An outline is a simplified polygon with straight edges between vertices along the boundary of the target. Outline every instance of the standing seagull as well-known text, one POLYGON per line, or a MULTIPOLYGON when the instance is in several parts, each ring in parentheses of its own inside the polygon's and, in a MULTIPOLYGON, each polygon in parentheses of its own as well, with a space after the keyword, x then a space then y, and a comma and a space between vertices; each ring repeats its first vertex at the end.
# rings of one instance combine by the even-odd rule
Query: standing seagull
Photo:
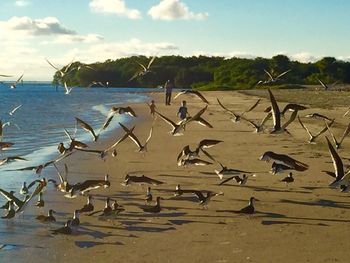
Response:
POLYGON ((290 172, 288 176, 282 179, 281 182, 285 182, 288 186, 288 184, 294 182, 293 174, 290 172))
POLYGON ((251 197, 249 201, 248 206, 245 207, 240 210, 236 211, 234 211, 235 213, 248 214, 254 214, 255 212, 254 203, 255 201, 259 201, 259 200, 253 197, 251 197))
POLYGON ((43 223, 47 223, 56 222, 56 220, 54 216, 52 215, 56 212, 54 210, 50 209, 47 216, 43 215, 40 215, 36 217, 36 219, 43 223))
POLYGON ((92 212, 94 209, 94 207, 92 203, 91 204, 91 199, 92 199, 91 195, 88 195, 87 200, 87 204, 86 204, 78 211, 81 213, 92 212))
POLYGON ((160 203, 161 197, 157 197, 156 200, 156 204, 153 206, 142 206, 141 208, 144 212, 151 213, 158 213, 162 210, 161 209, 160 203))

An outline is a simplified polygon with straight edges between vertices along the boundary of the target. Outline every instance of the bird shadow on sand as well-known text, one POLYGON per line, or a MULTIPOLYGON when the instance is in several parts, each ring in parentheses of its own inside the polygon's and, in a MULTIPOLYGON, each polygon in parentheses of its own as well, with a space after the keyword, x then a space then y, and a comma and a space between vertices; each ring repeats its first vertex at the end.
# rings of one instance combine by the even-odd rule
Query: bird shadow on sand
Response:
MULTIPOLYGON (((286 192, 291 193, 311 194, 313 192, 308 191, 304 191, 294 190, 292 188, 288 188, 286 187, 285 189, 279 188, 280 189, 272 188, 262 187, 250 186, 246 186, 244 187, 249 188, 257 192, 271 192, 282 193, 286 192)), ((235 186, 238 187, 240 186, 235 186)))
POLYGON ((105 245, 112 245, 116 246, 125 245, 124 243, 120 242, 105 242, 87 241, 75 241, 75 245, 80 248, 91 248, 96 246, 105 245))
POLYGON ((285 221, 275 220, 277 221, 269 220, 262 220, 261 223, 263 225, 268 225, 266 226, 275 225, 302 225, 319 226, 328 226, 327 224, 317 223, 319 224, 305 223, 289 221, 285 221))
POLYGON ((188 220, 182 219, 184 220, 169 220, 169 223, 173 225, 182 225, 194 223, 211 224, 220 225, 225 224, 227 223, 219 222, 218 223, 216 222, 201 221, 195 220, 188 220))
POLYGON ((308 202, 302 201, 298 201, 283 199, 281 199, 280 202, 284 203, 300 205, 312 206, 329 207, 335 208, 350 209, 350 203, 348 202, 338 202, 331 200, 323 199, 319 199, 315 201, 308 202))

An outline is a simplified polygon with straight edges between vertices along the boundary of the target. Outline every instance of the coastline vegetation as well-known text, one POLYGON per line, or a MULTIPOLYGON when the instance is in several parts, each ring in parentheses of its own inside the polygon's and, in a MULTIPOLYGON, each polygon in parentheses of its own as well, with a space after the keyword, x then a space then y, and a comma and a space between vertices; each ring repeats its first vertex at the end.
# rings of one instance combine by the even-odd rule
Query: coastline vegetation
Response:
MULTIPOLYGON (((87 87, 93 82, 101 82, 113 87, 135 87, 154 88, 163 85, 169 79, 173 80, 177 88, 192 88, 200 90, 237 90, 244 89, 263 88, 263 85, 257 85, 258 81, 263 80, 268 80, 268 76, 264 70, 268 71, 275 76, 287 70, 291 70, 277 82, 269 85, 275 88, 299 88, 305 85, 319 85, 319 79, 326 83, 330 83, 337 82, 341 84, 350 83, 350 62, 341 61, 331 57, 325 57, 318 61, 313 63, 303 63, 296 61, 291 61, 286 55, 277 55, 270 59, 258 57, 253 59, 243 58, 230 58, 201 56, 197 57, 167 56, 157 57, 151 68, 151 72, 144 76, 128 81, 140 68, 139 62, 146 66, 150 58, 143 56, 136 56, 89 64, 93 68, 81 66, 79 70, 73 70, 65 77, 64 81, 70 86, 76 86, 87 87)), ((60 80, 60 75, 57 71, 54 76, 53 83, 58 84, 60 80)), ((75 62, 69 67, 76 68, 82 65, 80 62, 75 62)))

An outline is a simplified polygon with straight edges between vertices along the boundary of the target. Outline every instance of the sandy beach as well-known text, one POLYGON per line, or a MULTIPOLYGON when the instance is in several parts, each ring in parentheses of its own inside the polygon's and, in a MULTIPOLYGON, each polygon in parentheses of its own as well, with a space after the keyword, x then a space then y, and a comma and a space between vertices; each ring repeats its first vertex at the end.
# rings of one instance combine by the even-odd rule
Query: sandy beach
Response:
MULTIPOLYGON (((118 157, 109 156, 105 162, 94 155, 76 153, 59 164, 61 171, 65 162, 69 168, 69 182, 73 183, 90 179, 102 179, 106 173, 110 175, 111 188, 92 191, 93 201, 96 210, 103 209, 106 196, 118 201, 127 210, 118 216, 114 222, 103 220, 95 216, 80 216, 81 226, 76 234, 69 236, 52 236, 49 230, 59 227, 72 216, 72 212, 85 204, 86 198, 67 199, 49 184, 44 195, 46 204, 43 210, 30 206, 23 218, 18 218, 12 223, 0 230, 5 237, 0 243, 17 244, 17 249, 1 251, 0 262, 223 262, 348 262, 350 253, 348 248, 350 207, 349 196, 327 186, 333 179, 320 171, 325 170, 334 171, 323 135, 315 146, 307 143, 308 136, 296 120, 289 129, 292 136, 285 134, 271 135, 267 133, 254 133, 252 127, 245 122, 233 123, 217 103, 216 98, 220 99, 226 106, 239 112, 249 108, 258 98, 236 92, 203 92, 210 103, 207 112, 202 116, 214 126, 212 130, 194 123, 189 124, 183 136, 174 137, 169 134, 170 126, 158 117, 155 122, 153 135, 145 155, 136 152, 137 147, 130 139, 117 146, 118 157), (232 182, 219 187, 220 180, 213 170, 221 168, 218 164, 203 166, 178 167, 176 159, 183 147, 188 144, 193 148, 203 139, 215 139, 224 141, 207 151, 227 167, 255 172, 256 176, 250 177, 245 187, 232 182), (272 175, 269 171, 272 164, 257 160, 267 150, 289 155, 309 165, 309 171, 294 173, 295 182, 287 187, 281 180, 288 174, 272 175), (152 188, 153 197, 162 196, 160 214, 146 214, 139 207, 144 204, 146 188, 136 185, 122 186, 125 174, 145 175, 165 183, 152 188), (185 189, 210 190, 216 192, 222 191, 224 195, 213 198, 207 209, 203 209, 192 196, 174 197, 173 191, 178 183, 185 189), (58 212, 56 216, 57 222, 49 227, 36 222, 33 217, 51 208, 58 212), (250 217, 233 213, 228 210, 238 210, 245 206, 252 195, 259 199, 256 205, 257 213, 250 217)), ((180 97, 169 106, 164 106, 164 93, 147 94, 155 100, 159 112, 176 121, 176 113, 182 99, 187 99, 189 111, 192 115, 205 106, 199 99, 187 96, 180 97)), ((139 116, 129 127, 136 125, 134 132, 143 143, 146 139, 153 120, 146 105, 142 103, 131 105, 139 116)), ((336 119, 336 123, 331 129, 340 137, 349 119, 341 118, 347 107, 327 109, 312 108, 300 113, 300 117, 313 112, 321 113, 336 119)), ((245 115, 250 119, 261 120, 265 114, 263 110, 271 103, 264 97, 258 107, 245 115)), ((121 131, 117 128, 107 140, 90 144, 91 149, 102 149, 120 138, 121 131)), ((310 129, 315 132, 322 127, 323 121, 302 119, 310 129)), ((350 145, 350 138, 346 138, 340 155, 345 158, 350 145)), ((48 178, 56 178, 52 168, 42 175, 48 178)), ((266 127, 272 127, 270 121, 266 127)))

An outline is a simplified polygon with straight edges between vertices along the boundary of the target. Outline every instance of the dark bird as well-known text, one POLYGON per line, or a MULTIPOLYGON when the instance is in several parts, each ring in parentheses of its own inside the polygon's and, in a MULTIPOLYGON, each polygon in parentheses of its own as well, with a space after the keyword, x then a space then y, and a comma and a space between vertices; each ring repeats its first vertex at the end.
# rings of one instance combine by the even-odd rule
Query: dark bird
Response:
POLYGON ((200 166, 204 166, 214 164, 212 163, 201 159, 195 158, 193 159, 185 159, 181 160, 178 164, 179 166, 183 166, 186 167, 192 165, 200 166))
POLYGON ((126 186, 132 183, 141 184, 139 185, 146 184, 158 186, 157 185, 163 184, 163 182, 150 178, 144 175, 140 176, 133 176, 128 174, 125 176, 124 183, 122 183, 126 186))
POLYGON ((283 154, 278 154, 271 151, 266 151, 260 158, 260 160, 268 162, 269 160, 273 160, 277 163, 282 164, 286 166, 290 167, 297 171, 304 171, 308 169, 308 165, 294 159, 293 158, 283 154))
POLYGON ((84 205, 79 211, 80 213, 84 213, 91 212, 94 210, 94 207, 92 203, 91 204, 92 197, 89 195, 88 194, 87 200, 87 204, 84 205))
POLYGON ((221 182, 220 182, 219 186, 224 184, 232 180, 235 180, 238 184, 242 186, 243 185, 245 185, 248 179, 248 176, 245 174, 243 174, 242 178, 239 176, 233 176, 226 179, 221 182))
POLYGON ((79 210, 75 210, 73 214, 73 219, 71 221, 71 226, 74 227, 78 226, 80 225, 79 212, 80 214, 79 210))
POLYGON ((52 230, 52 234, 61 234, 68 235, 72 234, 71 223, 73 221, 69 220, 65 223, 64 227, 59 228, 54 230, 52 230))
POLYGON ((108 117, 111 116, 118 114, 120 115, 125 114, 129 115, 133 117, 137 117, 137 116, 134 110, 129 106, 125 107, 112 107, 109 112, 108 117))
POLYGON ((273 162, 272 165, 270 172, 275 175, 275 174, 282 173, 289 170, 295 170, 291 167, 280 163, 273 162))
POLYGON ((181 95, 187 94, 188 95, 194 95, 196 96, 204 102, 204 103, 209 104, 208 100, 198 91, 196 90, 183 90, 177 94, 174 98, 174 100, 180 96, 181 95))
POLYGON ((83 129, 88 132, 92 135, 94 141, 97 141, 98 137, 98 134, 97 136, 94 130, 89 124, 82 120, 76 117, 77 118, 75 118, 78 125, 83 129))
POLYGON ((104 179, 105 180, 87 180, 81 183, 77 183, 73 185, 67 197, 76 197, 77 195, 77 193, 80 193, 82 195, 92 190, 97 189, 102 187, 105 188, 109 188, 110 186, 110 182, 108 178, 108 175, 106 175, 104 179))
POLYGON ((208 208, 207 207, 212 197, 218 196, 219 195, 223 195, 223 192, 217 193, 215 193, 211 191, 206 191, 206 195, 203 194, 202 191, 198 191, 194 190, 193 193, 195 195, 196 195, 199 201, 199 204, 203 206, 204 208, 208 208))
POLYGON ((9 142, 1 142, 0 140, 0 151, 2 151, 10 149, 14 144, 15 143, 9 142))
POLYGON ((161 197, 157 197, 156 200, 156 204, 153 206, 142 206, 141 208, 144 212, 151 213, 159 213, 161 210, 160 201, 161 197))
POLYGON ((223 165, 223 164, 219 162, 217 163, 221 166, 221 170, 215 170, 215 172, 221 180, 223 179, 225 175, 236 175, 244 173, 247 174, 247 173, 250 174, 252 173, 250 172, 237 169, 229 168, 223 165))
POLYGON ((5 219, 10 219, 14 218, 16 213, 13 205, 15 203, 12 201, 13 200, 9 201, 8 207, 7 210, 8 210, 6 215, 5 215, 0 218, 5 219))
POLYGON ((52 215, 56 212, 54 210, 50 209, 47 216, 43 215, 40 215, 36 217, 36 219, 43 223, 47 223, 56 222, 56 220, 54 216, 52 215))
POLYGON ((248 214, 254 214, 255 211, 254 204, 255 201, 259 201, 259 200, 253 197, 251 197, 249 201, 249 202, 248 206, 245 207, 240 210, 236 211, 234 211, 235 213, 248 214))
POLYGON ((290 172, 288 176, 282 179, 281 182, 285 182, 287 184, 294 182, 293 174, 290 172))
POLYGON ((324 120, 331 121, 333 120, 328 117, 324 115, 317 113, 311 113, 313 114, 309 114, 305 115, 305 118, 310 118, 324 120))
POLYGON ((298 111, 302 111, 308 109, 308 107, 298 104, 290 103, 288 104, 287 104, 281 112, 281 115, 284 116, 284 114, 288 111, 293 111, 291 112, 298 111))
POLYGON ((2 159, 0 159, 0 166, 2 166, 2 165, 10 163, 14 161, 26 161, 28 160, 19 156, 10 156, 2 159))

